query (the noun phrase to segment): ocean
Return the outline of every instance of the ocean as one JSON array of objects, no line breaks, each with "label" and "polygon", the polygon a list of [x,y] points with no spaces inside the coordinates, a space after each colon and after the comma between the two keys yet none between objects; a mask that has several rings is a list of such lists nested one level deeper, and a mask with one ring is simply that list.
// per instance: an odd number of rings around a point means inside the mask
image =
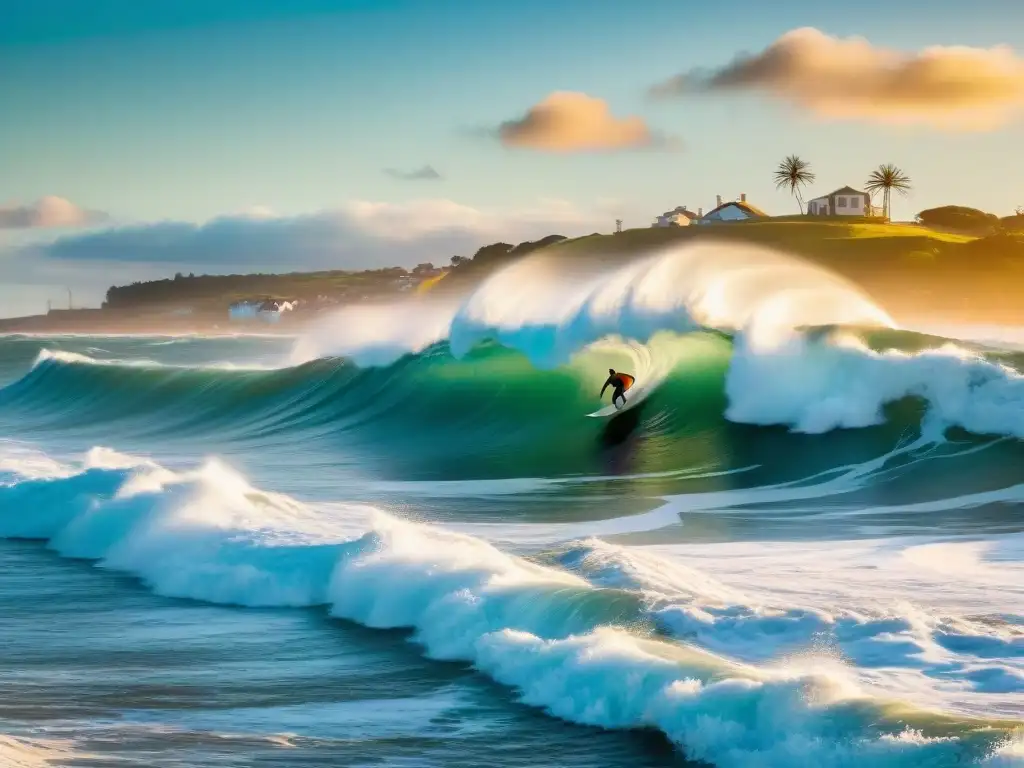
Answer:
[{"label": "ocean", "polygon": [[[805,263],[738,245],[673,249],[621,265],[581,267],[531,258],[500,271],[465,296],[346,308],[296,336],[0,336],[0,766],[715,766],[737,768],[892,766],[1024,766],[1024,333],[1017,327],[903,329],[852,285]],[[589,418],[609,368],[631,372],[651,394],[613,419]]]}]

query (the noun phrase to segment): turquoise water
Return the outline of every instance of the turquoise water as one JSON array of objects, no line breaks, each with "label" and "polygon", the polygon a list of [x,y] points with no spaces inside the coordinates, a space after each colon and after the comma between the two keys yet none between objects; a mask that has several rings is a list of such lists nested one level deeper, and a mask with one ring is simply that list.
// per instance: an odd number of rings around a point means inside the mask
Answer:
[{"label": "turquoise water", "polygon": [[[0,337],[0,634],[6,685],[0,712],[0,763],[16,765],[420,765],[1016,766],[1024,759],[1024,442],[1024,356],[1015,348],[861,326],[849,311],[825,329],[763,336],[764,323],[714,324],[691,294],[673,304],[644,288],[642,272],[619,303],[601,303],[625,281],[598,276],[574,315],[570,291],[546,317],[542,295],[531,305],[495,303],[524,278],[518,274],[454,307],[420,304],[368,310],[362,327],[343,316],[297,339],[265,337]],[[615,420],[590,419],[608,366],[634,372],[654,393]]]}]

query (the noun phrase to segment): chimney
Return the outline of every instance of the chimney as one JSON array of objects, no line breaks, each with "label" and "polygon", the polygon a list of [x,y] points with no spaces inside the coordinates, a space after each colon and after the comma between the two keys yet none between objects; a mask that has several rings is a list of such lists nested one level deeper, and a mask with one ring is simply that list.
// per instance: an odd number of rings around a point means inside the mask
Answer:
[{"label": "chimney", "polygon": [[716,195],[716,207],[720,207],[722,204],[722,199],[721,195]]},{"label": "chimney", "polygon": [[702,207],[699,207],[697,212],[698,218],[702,217],[703,215],[703,211]]},{"label": "chimney", "polygon": [[740,198],[740,202],[746,203],[746,195],[745,193],[741,193]]}]

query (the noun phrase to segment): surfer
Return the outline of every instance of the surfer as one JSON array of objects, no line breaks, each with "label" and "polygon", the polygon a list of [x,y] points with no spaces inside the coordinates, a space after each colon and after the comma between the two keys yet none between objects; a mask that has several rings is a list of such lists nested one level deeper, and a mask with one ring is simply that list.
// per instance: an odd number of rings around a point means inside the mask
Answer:
[{"label": "surfer", "polygon": [[624,394],[625,390],[631,385],[635,379],[630,374],[618,373],[613,369],[609,368],[609,376],[601,390],[599,397],[603,397],[604,392],[609,386],[613,387],[612,403],[614,406],[620,397],[624,406],[626,402]]}]

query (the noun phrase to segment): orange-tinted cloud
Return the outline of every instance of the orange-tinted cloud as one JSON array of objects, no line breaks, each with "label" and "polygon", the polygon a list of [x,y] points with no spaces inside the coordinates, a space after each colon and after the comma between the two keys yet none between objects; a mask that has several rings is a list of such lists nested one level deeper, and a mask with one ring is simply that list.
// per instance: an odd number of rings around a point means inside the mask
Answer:
[{"label": "orange-tinted cloud", "polygon": [[0,206],[0,229],[31,229],[42,228],[83,227],[103,221],[108,217],[104,213],[84,209],[66,199],[55,196],[46,196],[30,204]]},{"label": "orange-tinted cloud", "polygon": [[990,129],[1005,123],[1024,106],[1024,60],[1005,45],[986,49],[957,46],[935,46],[911,53],[877,47],[861,37],[837,38],[810,27],[789,31],[760,53],[739,56],[731,63],[710,73],[682,74],[651,89],[655,97],[679,96],[691,92],[751,91],[763,93],[809,111],[820,117],[894,123],[921,124],[960,129]]},{"label": "orange-tinted cloud", "polygon": [[552,152],[616,151],[635,149],[666,149],[672,147],[675,142],[652,131],[642,118],[634,116],[620,118],[613,115],[604,100],[576,92],[554,92],[527,111],[524,117],[502,123],[497,130],[498,137],[505,146]]}]

